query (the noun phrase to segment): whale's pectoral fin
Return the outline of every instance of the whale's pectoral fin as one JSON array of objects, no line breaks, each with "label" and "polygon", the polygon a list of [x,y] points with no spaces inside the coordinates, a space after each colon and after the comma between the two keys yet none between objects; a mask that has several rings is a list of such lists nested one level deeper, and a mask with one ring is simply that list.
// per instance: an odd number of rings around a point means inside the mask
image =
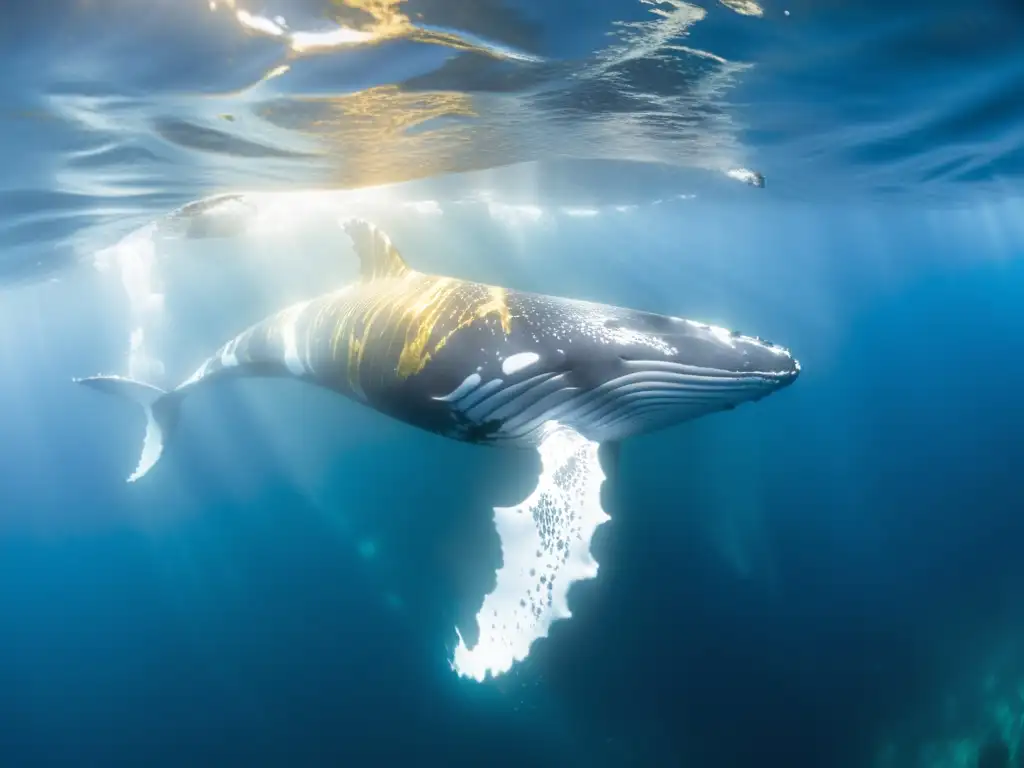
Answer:
[{"label": "whale's pectoral fin", "polygon": [[370,222],[359,218],[349,218],[339,223],[353,242],[353,246],[360,261],[360,273],[363,280],[371,280],[392,277],[398,277],[408,271],[408,266],[387,235]]},{"label": "whale's pectoral fin", "polygon": [[146,418],[146,431],[138,465],[133,474],[128,478],[128,482],[133,482],[139,479],[155,465],[162,454],[165,444],[177,423],[181,396],[176,392],[167,392],[157,387],[125,377],[115,376],[95,376],[75,379],[75,382],[105,393],[120,397],[135,403],[142,408]]},{"label": "whale's pectoral fin", "polygon": [[598,456],[598,444],[565,427],[554,426],[539,447],[543,467],[536,489],[523,503],[511,508],[495,508],[495,520],[501,542],[503,564],[497,573],[497,587],[487,595],[477,616],[479,639],[472,649],[467,647],[460,632],[452,666],[461,675],[483,680],[488,672],[496,676],[508,671],[514,662],[525,659],[534,641],[547,635],[551,622],[571,616],[566,600],[572,583],[597,576],[598,567],[589,550],[595,529],[610,518],[601,507],[601,486],[605,478]]},{"label": "whale's pectoral fin", "polygon": [[618,480],[619,467],[621,460],[621,442],[615,441],[613,442],[607,442],[601,445],[599,453],[606,478],[610,478],[614,482]]}]

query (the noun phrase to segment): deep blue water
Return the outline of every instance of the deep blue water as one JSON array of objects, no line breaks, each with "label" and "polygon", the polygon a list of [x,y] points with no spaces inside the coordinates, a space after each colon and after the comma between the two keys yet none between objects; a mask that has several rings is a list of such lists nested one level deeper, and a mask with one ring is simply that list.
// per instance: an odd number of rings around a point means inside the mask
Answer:
[{"label": "deep blue water", "polygon": [[[748,16],[708,2],[704,19],[683,3],[454,1],[371,4],[378,28],[346,4],[269,3],[245,10],[305,30],[341,23],[395,36],[310,57],[287,53],[281,40],[246,32],[229,6],[108,1],[5,9],[0,199],[0,365],[0,766],[362,765],[896,768],[997,766],[998,744],[1024,765],[1024,489],[1024,357],[1024,206],[1020,192],[1024,16],[1016,5],[787,3]],[[460,678],[449,668],[456,628],[472,622],[500,561],[492,508],[522,501],[538,474],[536,455],[481,449],[420,432],[329,394],[286,381],[235,381],[190,400],[172,449],[144,481],[127,485],[143,430],[139,414],[71,384],[73,376],[128,372],[171,387],[245,324],[354,277],[355,260],[332,219],[353,209],[381,223],[417,269],[696,318],[782,342],[802,360],[799,382],[771,398],[627,442],[603,498],[611,519],[595,536],[599,575],[572,588],[571,610],[512,672],[483,684]],[[180,212],[190,201],[250,191],[228,214]],[[764,174],[763,189],[727,175],[739,168]]]}]

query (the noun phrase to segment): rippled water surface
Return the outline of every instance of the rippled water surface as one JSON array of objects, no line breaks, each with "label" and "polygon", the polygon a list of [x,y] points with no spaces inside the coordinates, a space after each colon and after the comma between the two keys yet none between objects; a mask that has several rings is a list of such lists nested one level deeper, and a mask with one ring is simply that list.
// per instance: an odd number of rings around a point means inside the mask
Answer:
[{"label": "rippled water surface", "polygon": [[[950,204],[1016,189],[1024,161],[1020,127],[1024,60],[1018,55],[1024,12],[1013,3],[963,4],[723,0],[699,5],[676,0],[547,0],[310,0],[138,2],[112,0],[55,1],[5,11],[0,155],[5,168],[0,185],[0,269],[14,278],[51,273],[156,216],[210,194],[248,190],[364,187],[530,163],[535,195],[547,193],[567,205],[640,203],[672,194],[762,195],[815,201],[889,198]],[[601,161],[643,163],[633,184],[612,184],[631,173],[600,174]],[[447,195],[456,198],[480,191],[476,178],[447,177]],[[584,161],[568,172],[559,163]]]},{"label": "rippled water surface", "polygon": [[[1024,5],[1018,0],[699,0],[20,0],[0,10],[0,435],[0,765],[402,765],[690,768],[970,768],[1024,765],[1024,496],[1021,492],[1024,292]],[[420,434],[354,405],[261,381],[196,398],[173,448],[144,483],[122,483],[138,456],[142,419],[69,384],[72,377],[114,372],[171,387],[248,323],[351,278],[356,262],[337,220],[354,212],[379,223],[417,270],[702,319],[791,346],[803,365],[799,383],[760,404],[626,444],[594,552],[601,574],[571,595],[572,613],[508,677],[481,686],[457,679],[447,666],[457,627],[473,621],[500,562],[491,510],[523,500],[535,464]]]}]

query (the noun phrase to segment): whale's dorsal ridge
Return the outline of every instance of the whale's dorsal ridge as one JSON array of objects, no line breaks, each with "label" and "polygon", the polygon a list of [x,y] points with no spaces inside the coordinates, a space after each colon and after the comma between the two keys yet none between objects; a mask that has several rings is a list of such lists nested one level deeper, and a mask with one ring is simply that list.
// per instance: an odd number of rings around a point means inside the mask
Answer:
[{"label": "whale's dorsal ridge", "polygon": [[370,222],[360,218],[349,218],[339,223],[351,240],[360,264],[360,274],[362,279],[366,281],[403,276],[409,268],[387,234]]}]

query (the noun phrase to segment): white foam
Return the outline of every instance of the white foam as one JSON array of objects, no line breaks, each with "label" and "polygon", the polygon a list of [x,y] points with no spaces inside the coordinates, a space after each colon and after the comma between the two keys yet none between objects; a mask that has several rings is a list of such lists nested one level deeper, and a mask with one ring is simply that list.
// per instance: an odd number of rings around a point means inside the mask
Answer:
[{"label": "white foam", "polygon": [[490,217],[500,223],[513,229],[520,228],[526,225],[541,222],[545,217],[545,212],[543,208],[532,205],[517,205],[495,202],[486,199],[486,204]]},{"label": "white foam", "polygon": [[443,209],[438,201],[434,200],[423,200],[421,201],[412,201],[403,203],[404,207],[410,209],[419,214],[426,215],[443,215]]},{"label": "white foam", "polygon": [[600,504],[600,490],[605,477],[598,458],[598,444],[559,424],[548,422],[539,449],[543,468],[536,488],[526,500],[513,508],[495,508],[495,522],[500,538],[504,564],[497,572],[497,587],[486,597],[476,618],[480,633],[476,646],[468,649],[460,632],[452,666],[460,675],[482,681],[489,673],[495,677],[508,671],[515,662],[526,658],[534,641],[547,636],[552,621],[571,617],[566,600],[571,583],[596,577],[599,568],[589,549],[596,528],[609,519]]},{"label": "white foam", "polygon": [[286,31],[279,23],[274,20],[265,17],[252,14],[242,9],[238,9],[235,14],[239,23],[251,30],[275,37],[279,37],[285,35]]}]

